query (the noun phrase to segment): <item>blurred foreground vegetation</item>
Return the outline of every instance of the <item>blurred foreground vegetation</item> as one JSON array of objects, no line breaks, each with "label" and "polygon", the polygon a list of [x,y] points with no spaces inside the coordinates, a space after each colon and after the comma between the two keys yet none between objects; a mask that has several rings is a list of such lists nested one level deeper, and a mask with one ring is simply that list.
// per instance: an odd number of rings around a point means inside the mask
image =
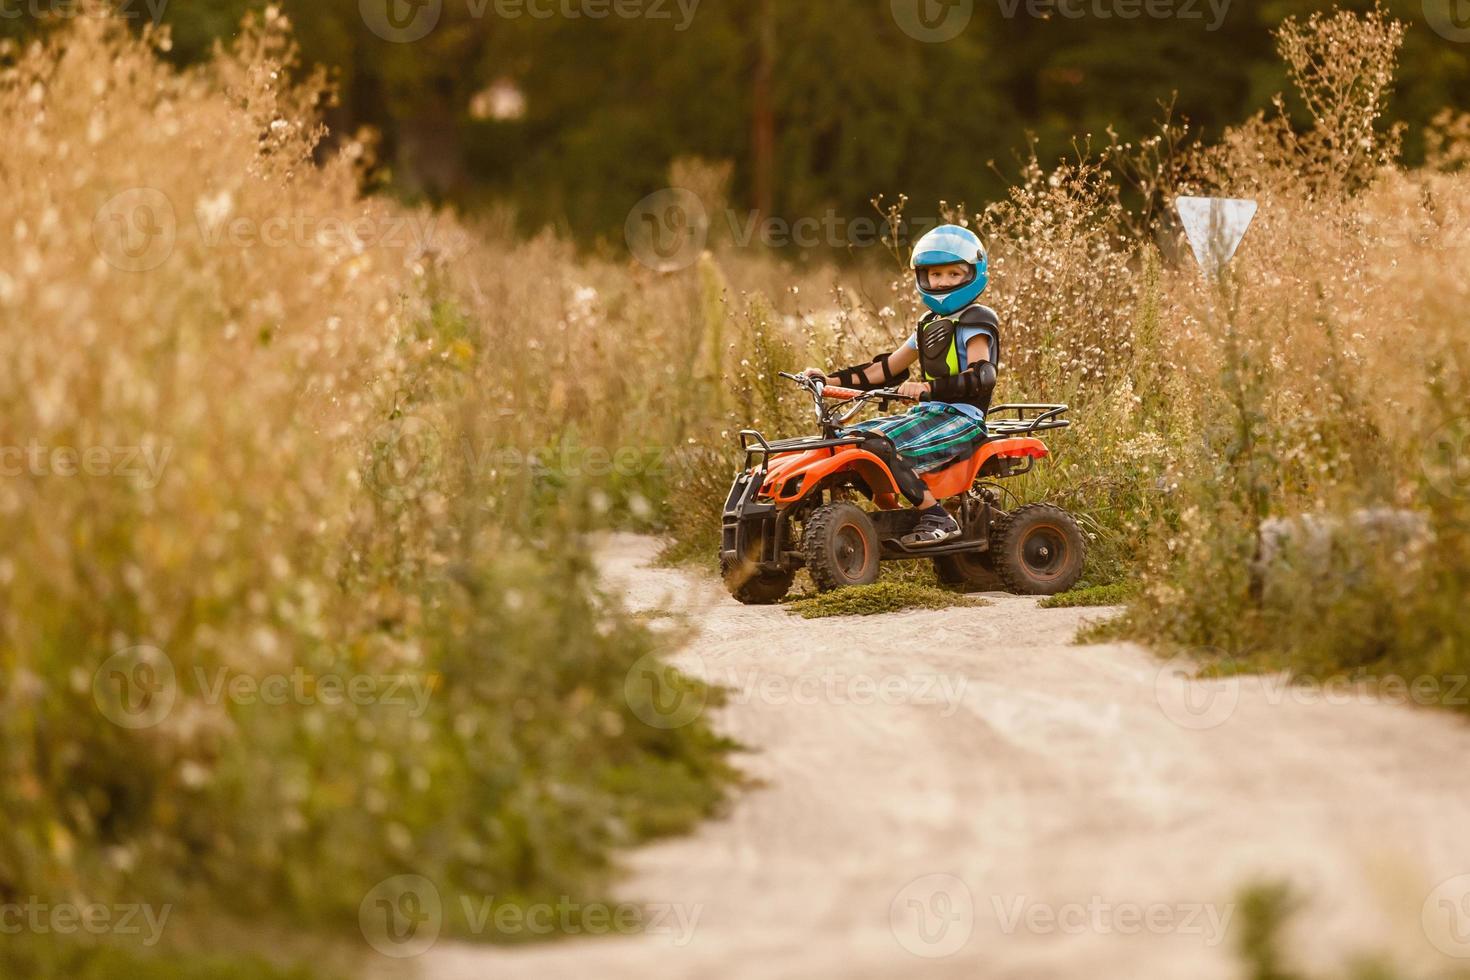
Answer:
[{"label": "blurred foreground vegetation", "polygon": [[[605,899],[615,848],[686,828],[718,806],[731,776],[724,742],[698,720],[674,729],[648,725],[647,702],[698,686],[646,661],[668,645],[599,593],[586,534],[616,509],[630,522],[651,513],[660,470],[639,432],[660,432],[656,391],[575,371],[573,359],[608,343],[595,308],[654,323],[635,286],[613,270],[578,266],[560,241],[491,242],[443,220],[361,198],[350,154],[316,167],[313,91],[285,83],[294,51],[281,22],[255,20],[232,51],[181,74],[114,19],[83,18],[47,46],[8,52],[0,68],[0,117],[13,140],[0,164],[0,343],[8,367],[0,387],[0,445],[7,446],[0,515],[0,903],[49,916],[54,908],[172,908],[176,921],[245,916],[267,929],[319,930],[360,947],[375,888],[404,874],[428,880],[443,899],[445,935],[477,934],[461,895],[516,905]],[[192,959],[153,958],[195,928],[177,925],[147,949],[112,930],[45,929],[0,946],[5,976],[80,976],[136,956],[159,976],[200,975]],[[644,450],[618,479],[599,479],[592,452],[625,442]]]}]

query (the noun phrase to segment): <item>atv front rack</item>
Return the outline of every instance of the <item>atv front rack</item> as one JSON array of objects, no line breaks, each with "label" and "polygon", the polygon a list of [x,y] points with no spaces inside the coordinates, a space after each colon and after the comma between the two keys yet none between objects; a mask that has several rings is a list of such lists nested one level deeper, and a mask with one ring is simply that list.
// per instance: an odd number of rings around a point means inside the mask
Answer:
[{"label": "atv front rack", "polygon": [[739,432],[741,448],[745,455],[744,469],[749,470],[755,457],[760,457],[763,465],[767,463],[772,454],[857,444],[863,441],[863,436],[815,437],[800,437],[768,442],[761,433],[755,430],[746,429]]},{"label": "atv front rack", "polygon": [[[1021,436],[1040,431],[1070,427],[1070,421],[1059,417],[1070,408],[1065,404],[1043,404],[1018,403],[994,406],[987,411],[985,422],[990,437],[1007,436]],[[1015,418],[997,417],[1002,413],[1015,412]]]}]

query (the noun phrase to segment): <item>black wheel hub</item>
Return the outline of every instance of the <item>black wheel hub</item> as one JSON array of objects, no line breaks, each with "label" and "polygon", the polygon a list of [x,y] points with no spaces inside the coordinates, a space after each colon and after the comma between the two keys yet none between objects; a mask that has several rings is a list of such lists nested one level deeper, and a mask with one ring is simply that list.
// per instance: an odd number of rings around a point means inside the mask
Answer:
[{"label": "black wheel hub", "polygon": [[1021,557],[1028,571],[1040,578],[1047,578],[1057,575],[1065,565],[1067,544],[1060,530],[1049,526],[1038,526],[1027,535],[1022,544]]},{"label": "black wheel hub", "polygon": [[859,528],[849,524],[838,529],[834,535],[832,549],[836,566],[848,579],[856,579],[861,575],[867,563],[867,545]]}]

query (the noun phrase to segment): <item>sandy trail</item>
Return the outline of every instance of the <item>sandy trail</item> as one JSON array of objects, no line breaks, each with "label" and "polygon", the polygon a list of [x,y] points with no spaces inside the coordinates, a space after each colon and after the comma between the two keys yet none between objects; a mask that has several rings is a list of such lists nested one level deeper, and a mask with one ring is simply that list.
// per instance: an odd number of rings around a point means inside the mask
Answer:
[{"label": "sandy trail", "polygon": [[1189,684],[1137,645],[1072,646],[1076,626],[1099,610],[1040,610],[1032,599],[994,594],[990,607],[806,621],[777,608],[739,606],[712,577],[647,566],[657,546],[647,537],[608,537],[603,552],[607,578],[635,610],[667,608],[695,615],[702,634],[674,659],[682,668],[735,688],[715,723],[752,750],[737,762],[765,784],[740,793],[727,817],[631,855],[623,897],[654,904],[663,931],[633,936],[592,937],[512,949],[441,942],[417,961],[422,976],[442,980],[502,977],[1186,977],[1238,977],[1234,898],[1241,885],[1262,878],[1288,878],[1312,899],[1291,933],[1296,951],[1318,966],[1335,966],[1355,952],[1384,951],[1411,968],[1450,963],[1431,941],[1470,956],[1470,876],[1430,896],[1437,883],[1470,872],[1470,798],[1463,789],[1470,728],[1452,715],[1353,697],[1296,696],[1271,679],[1247,678],[1236,686]]}]

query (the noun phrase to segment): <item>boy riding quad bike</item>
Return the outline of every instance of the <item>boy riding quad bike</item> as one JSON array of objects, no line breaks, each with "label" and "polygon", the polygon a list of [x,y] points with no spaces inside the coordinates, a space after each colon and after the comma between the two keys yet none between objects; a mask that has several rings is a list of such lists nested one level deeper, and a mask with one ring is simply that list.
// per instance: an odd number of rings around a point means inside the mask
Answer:
[{"label": "boy riding quad bike", "polygon": [[[774,602],[786,594],[797,569],[805,565],[819,590],[874,582],[881,559],[932,558],[941,582],[1035,594],[1053,594],[1074,586],[1082,571],[1086,545],[1074,520],[1059,508],[1035,503],[1004,513],[993,479],[1022,474],[1048,451],[1035,432],[1067,426],[1065,405],[1005,405],[989,410],[999,356],[998,321],[993,311],[975,302],[986,283],[986,255],[976,235],[951,224],[936,229],[920,239],[913,256],[917,288],[931,311],[904,345],[867,363],[827,374],[817,369],[782,375],[808,389],[822,430],[819,437],[771,443],[752,429],[739,434],[746,461],[727,498],[723,516],[721,566],[730,593],[746,604]],[[844,425],[874,399],[885,406],[892,401],[918,402],[907,414]],[[853,405],[839,416],[825,399],[847,400]],[[908,381],[908,368],[917,361],[923,381]],[[865,496],[879,510],[867,512],[853,501]],[[901,496],[918,509],[899,510]]]}]

